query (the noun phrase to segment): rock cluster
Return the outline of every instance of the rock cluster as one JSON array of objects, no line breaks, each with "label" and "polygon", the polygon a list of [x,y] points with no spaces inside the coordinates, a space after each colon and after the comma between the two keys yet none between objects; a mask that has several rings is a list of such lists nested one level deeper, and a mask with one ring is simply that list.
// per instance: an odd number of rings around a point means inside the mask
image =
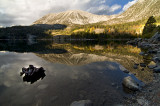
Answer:
[{"label": "rock cluster", "polygon": [[[159,106],[160,102],[159,95],[160,97],[160,89],[157,88],[160,86],[160,33],[157,32],[152,38],[148,39],[143,39],[139,38],[128,42],[128,44],[134,45],[146,50],[145,52],[141,52],[140,55],[145,56],[151,54],[152,58],[150,63],[146,65],[148,66],[147,67],[153,71],[154,78],[153,82],[146,86],[145,87],[143,90],[144,91],[139,92],[134,96],[130,99],[132,100],[127,100],[127,103],[124,105],[129,106]],[[141,66],[146,66],[143,64],[138,64]]]},{"label": "rock cluster", "polygon": [[[160,33],[158,32],[156,33],[155,34],[155,35],[149,39],[145,39],[137,38],[133,40],[126,42],[129,44],[137,46],[143,49],[144,49],[148,50],[145,52],[141,52],[140,55],[145,56],[150,55],[148,54],[152,54],[153,58],[152,56],[152,61],[156,64],[151,64],[147,66],[148,68],[153,69],[153,71],[157,73],[160,72]],[[141,63],[140,66],[145,67],[145,64]],[[135,66],[134,66],[135,68],[137,67]]]}]

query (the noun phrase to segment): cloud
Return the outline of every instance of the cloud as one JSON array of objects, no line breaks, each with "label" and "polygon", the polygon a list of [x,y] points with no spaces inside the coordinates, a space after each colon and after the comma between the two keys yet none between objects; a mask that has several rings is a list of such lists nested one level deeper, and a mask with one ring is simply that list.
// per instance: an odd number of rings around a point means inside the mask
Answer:
[{"label": "cloud", "polygon": [[60,12],[68,10],[72,10],[76,9],[91,12],[97,14],[112,14],[117,10],[121,8],[121,6],[116,4],[109,6],[107,4],[108,0],[69,0],[0,0],[0,18],[1,16],[0,22],[0,26],[3,25],[3,26],[15,24],[21,24],[28,25],[33,23],[34,21],[47,14],[50,13]]},{"label": "cloud", "polygon": [[120,5],[114,4],[116,5],[111,6],[110,11],[111,13],[119,9],[121,9],[121,5]]},{"label": "cloud", "polygon": [[14,20],[11,19],[15,19],[13,18],[15,17],[8,14],[4,14],[3,12],[3,15],[0,11],[0,26],[2,26],[9,25],[14,23]]},{"label": "cloud", "polygon": [[139,0],[132,0],[134,1],[129,1],[125,6],[124,4],[123,11],[125,11]]},{"label": "cloud", "polygon": [[102,5],[89,8],[87,11],[93,13],[101,15],[111,15],[112,14],[117,10],[121,8],[121,6],[116,4],[110,7],[107,5]]}]

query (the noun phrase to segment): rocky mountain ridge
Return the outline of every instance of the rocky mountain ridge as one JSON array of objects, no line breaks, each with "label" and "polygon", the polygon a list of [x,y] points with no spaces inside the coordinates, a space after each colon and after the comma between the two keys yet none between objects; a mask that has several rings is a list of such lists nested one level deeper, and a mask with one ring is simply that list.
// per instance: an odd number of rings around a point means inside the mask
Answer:
[{"label": "rocky mountain ridge", "polygon": [[131,22],[145,19],[149,18],[151,16],[160,16],[160,0],[138,0],[138,1],[124,12],[116,17],[117,18],[114,18],[106,22],[105,24],[109,24],[122,23]]},{"label": "rocky mountain ridge", "polygon": [[33,24],[77,24],[81,25],[88,24],[96,23],[102,21],[106,21],[112,18],[114,18],[114,16],[98,15],[92,14],[84,11],[78,10],[71,10],[67,11],[58,13],[54,13],[46,15],[40,19],[34,22]]},{"label": "rocky mountain ridge", "polygon": [[102,24],[112,24],[123,23],[136,21],[146,19],[151,16],[160,16],[160,0],[138,0],[137,2],[125,11],[123,13],[116,15],[106,16],[108,15],[97,15],[89,13],[84,11],[78,10],[71,10],[63,12],[58,13],[54,13],[46,15],[33,23],[34,24],[59,24],[72,25],[76,24],[81,25],[97,23],[102,22]]}]

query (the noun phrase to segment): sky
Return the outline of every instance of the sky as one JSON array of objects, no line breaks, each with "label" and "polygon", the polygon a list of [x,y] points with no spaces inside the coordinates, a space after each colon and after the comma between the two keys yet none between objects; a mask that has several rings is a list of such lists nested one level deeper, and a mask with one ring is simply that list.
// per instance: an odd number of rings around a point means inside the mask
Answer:
[{"label": "sky", "polygon": [[4,26],[21,25],[29,25],[43,16],[50,13],[55,13],[70,10],[81,10],[96,14],[101,15],[107,15],[118,14],[123,12],[138,1],[139,0],[0,0],[0,26]]}]

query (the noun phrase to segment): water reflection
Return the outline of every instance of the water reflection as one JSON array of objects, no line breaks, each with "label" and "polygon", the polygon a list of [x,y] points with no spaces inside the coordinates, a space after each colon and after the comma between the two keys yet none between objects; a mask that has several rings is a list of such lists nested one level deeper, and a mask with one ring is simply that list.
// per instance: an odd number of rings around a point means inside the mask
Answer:
[{"label": "water reflection", "polygon": [[[0,47],[1,51],[12,51],[10,52],[0,52],[0,59],[1,57],[0,66],[0,105],[5,106],[14,105],[19,106],[23,105],[32,106],[38,105],[43,106],[45,105],[50,106],[66,106],[70,105],[73,101],[89,99],[93,101],[95,106],[106,105],[114,105],[118,104],[122,101],[124,96],[129,96],[123,91],[122,82],[123,78],[130,75],[122,72],[121,64],[127,69],[133,73],[141,80],[145,82],[149,82],[152,78],[152,74],[146,67],[144,72],[137,69],[133,69],[133,65],[136,63],[140,63],[144,62],[143,57],[138,55],[141,49],[134,47],[122,44],[120,42],[116,43],[111,41],[95,44],[87,42],[77,43],[73,42],[69,43],[58,44],[51,41],[41,41],[36,43],[31,46],[21,41],[17,43],[15,41],[14,45],[8,45],[8,41],[3,41],[5,42],[0,43]],[[32,79],[28,78],[23,78],[19,76],[19,71],[20,73],[22,67],[26,67],[30,64],[33,64],[34,66],[39,67],[43,66],[46,71],[46,76],[42,73]],[[45,77],[43,80],[39,80],[44,77]]]},{"label": "water reflection", "polygon": [[46,54],[50,53],[59,54],[65,53],[68,51],[64,48],[50,48],[51,44],[52,46],[53,41],[52,40],[42,41],[44,40],[35,41],[36,43],[31,45],[27,43],[29,41],[25,40],[1,40],[0,43],[0,51],[4,51],[17,52],[21,53],[30,52],[38,53],[42,54]]},{"label": "water reflection", "polygon": [[[0,45],[1,51],[5,51],[22,52],[32,52],[36,54],[37,56],[42,58],[46,60],[47,61],[54,63],[58,63],[70,65],[83,65],[94,62],[101,61],[111,61],[120,63],[122,65],[131,72],[135,74],[137,78],[141,80],[146,83],[149,83],[153,79],[152,75],[153,75],[151,71],[146,67],[139,67],[136,69],[133,68],[135,64],[138,64],[143,63],[147,65],[151,62],[150,55],[145,56],[141,56],[138,54],[142,51],[140,48],[131,46],[130,45],[126,45],[126,41],[119,40],[117,41],[98,41],[94,40],[88,41],[78,41],[80,40],[74,41],[68,41],[58,42],[58,40],[55,44],[55,42],[51,40],[44,41],[40,40],[42,41],[34,41],[38,43],[31,45],[27,45],[26,41],[5,41],[1,42]],[[12,42],[11,46],[10,44]]]}]

